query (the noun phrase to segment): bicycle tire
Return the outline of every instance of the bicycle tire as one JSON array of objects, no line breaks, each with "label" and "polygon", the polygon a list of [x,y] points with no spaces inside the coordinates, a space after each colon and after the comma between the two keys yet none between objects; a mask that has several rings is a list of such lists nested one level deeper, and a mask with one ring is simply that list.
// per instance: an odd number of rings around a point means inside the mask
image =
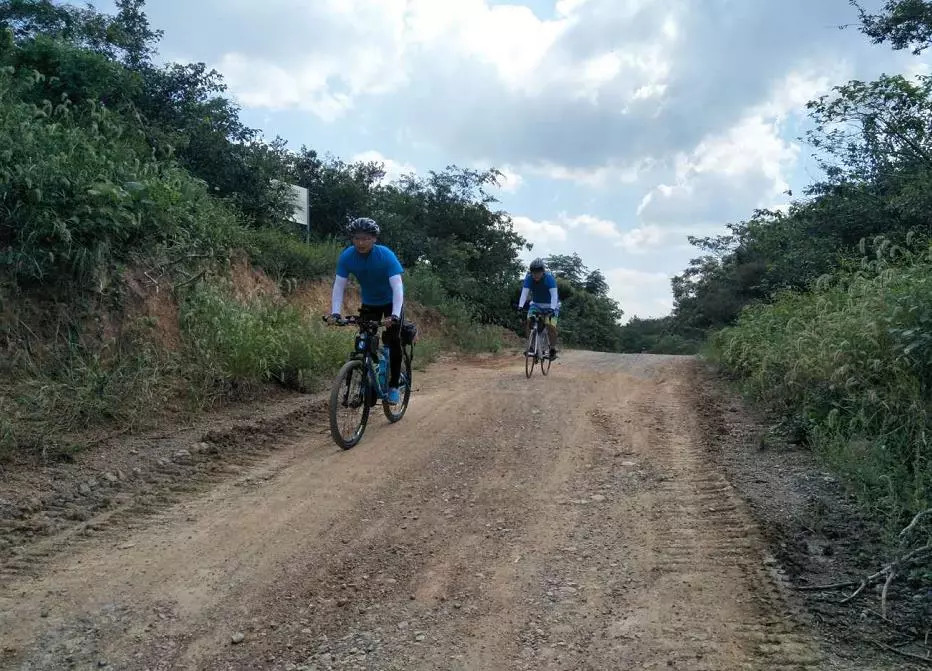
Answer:
[{"label": "bicycle tire", "polygon": [[532,355],[528,355],[527,352],[534,351],[536,352],[537,340],[537,336],[536,331],[532,331],[528,340],[528,345],[525,351],[525,367],[526,377],[529,378],[533,375],[533,370],[536,363],[536,357]]},{"label": "bicycle tire", "polygon": [[[539,363],[541,372],[544,376],[548,375],[551,363],[550,354],[550,347],[549,334],[545,332],[541,334],[543,343],[540,347],[539,358]],[[541,343],[541,339],[538,340],[539,344]]]},{"label": "bicycle tire", "polygon": [[[329,415],[331,435],[335,443],[342,449],[347,450],[355,446],[363,437],[367,423],[370,409],[366,392],[369,382],[367,372],[362,361],[358,360],[352,360],[344,364],[337,375],[332,386],[330,398]],[[348,439],[344,438],[340,430],[337,412],[341,404],[340,393],[345,379],[349,379],[351,384],[353,372],[358,370],[362,377],[361,414],[359,421],[353,433]]]},{"label": "bicycle tire", "polygon": [[387,400],[383,400],[382,405],[383,411],[389,422],[394,423],[399,421],[403,418],[409,403],[411,392],[411,359],[407,351],[403,351],[401,374],[406,375],[407,383],[404,388],[403,395],[400,406],[400,412],[393,413],[391,409],[393,407]]}]

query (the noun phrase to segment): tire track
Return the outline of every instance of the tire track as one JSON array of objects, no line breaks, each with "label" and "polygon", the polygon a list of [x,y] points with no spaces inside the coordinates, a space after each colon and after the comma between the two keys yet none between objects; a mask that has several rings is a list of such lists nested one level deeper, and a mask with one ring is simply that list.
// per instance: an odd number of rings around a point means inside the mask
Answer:
[{"label": "tire track", "polygon": [[[680,601],[682,608],[653,604],[641,598],[637,605],[655,611],[649,628],[670,640],[697,638],[701,659],[673,655],[670,659],[678,669],[727,668],[720,654],[728,650],[736,669],[794,669],[799,671],[820,668],[821,657],[813,641],[793,623],[794,615],[767,564],[766,547],[742,501],[722,474],[716,472],[697,438],[696,424],[687,395],[692,392],[677,382],[645,386],[646,396],[634,405],[647,429],[632,436],[636,454],[650,460],[663,477],[657,488],[637,505],[648,523],[636,525],[629,534],[644,566],[648,570],[654,599]],[[684,598],[676,584],[701,588],[691,593],[700,598]],[[671,616],[664,624],[662,615]]]}]

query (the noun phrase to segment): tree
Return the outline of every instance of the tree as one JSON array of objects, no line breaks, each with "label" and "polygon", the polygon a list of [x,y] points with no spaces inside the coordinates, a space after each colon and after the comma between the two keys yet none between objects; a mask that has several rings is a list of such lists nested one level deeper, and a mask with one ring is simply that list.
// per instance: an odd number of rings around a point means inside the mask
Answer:
[{"label": "tree", "polygon": [[136,70],[149,66],[151,56],[155,53],[157,44],[163,35],[163,31],[152,29],[143,10],[146,0],[116,0],[116,5],[119,10],[112,24],[111,40],[124,51],[124,63],[131,69]]},{"label": "tree", "polygon": [[562,255],[558,254],[549,256],[545,260],[546,266],[555,276],[564,278],[576,287],[583,287],[588,271],[578,254],[574,252],[572,255]]},{"label": "tree", "polygon": [[916,56],[928,47],[932,36],[932,2],[925,0],[887,0],[879,14],[870,14],[855,0],[851,0],[851,4],[857,8],[861,24],[860,30],[876,44],[887,42],[896,50],[911,48]]},{"label": "tree", "polygon": [[597,269],[588,274],[584,285],[585,290],[592,294],[599,296],[604,296],[608,295],[609,287],[605,276]]},{"label": "tree", "polygon": [[915,83],[899,75],[885,75],[872,82],[853,81],[834,88],[833,94],[822,96],[806,105],[817,128],[807,133],[811,144],[822,153],[822,164],[833,180],[875,180],[899,171],[915,169],[928,170],[932,165],[932,77],[920,75]]},{"label": "tree", "polygon": [[145,0],[115,0],[119,11],[116,16],[108,16],[90,7],[82,8],[67,4],[57,4],[49,0],[0,0],[0,27],[10,28],[17,42],[24,42],[41,37],[64,41],[93,51],[113,59],[122,53],[122,63],[134,70],[147,67],[156,45],[163,35],[162,31],[152,29],[143,10]]}]

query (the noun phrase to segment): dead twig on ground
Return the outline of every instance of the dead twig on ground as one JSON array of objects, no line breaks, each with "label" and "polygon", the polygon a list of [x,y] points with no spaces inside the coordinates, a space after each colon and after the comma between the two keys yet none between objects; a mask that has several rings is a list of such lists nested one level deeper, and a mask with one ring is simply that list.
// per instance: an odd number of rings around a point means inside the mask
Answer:
[{"label": "dead twig on ground", "polygon": [[888,574],[882,591],[881,600],[881,613],[885,619],[886,618],[887,610],[886,606],[888,593],[889,588],[896,575],[896,570],[891,570]]},{"label": "dead twig on ground", "polygon": [[174,289],[176,290],[186,285],[194,282],[204,277],[207,271],[203,270],[190,277],[185,280],[174,285]]},{"label": "dead twig on ground", "polygon": [[932,509],[927,509],[916,514],[913,519],[899,534],[899,539],[903,541],[910,531],[912,531],[923,518],[932,515]]},{"label": "dead twig on ground", "polygon": [[160,286],[158,280],[150,275],[149,271],[145,271],[144,276],[152,282],[156,289],[156,293],[158,293]]},{"label": "dead twig on ground", "polygon": [[882,595],[882,604],[885,605],[887,591],[896,574],[902,574],[903,569],[926,560],[932,557],[932,542],[909,552],[885,566],[879,571],[861,581],[857,590],[852,594],[841,601],[842,604],[849,602],[855,598],[867,587],[883,580],[885,581],[884,589]]},{"label": "dead twig on ground", "polygon": [[794,589],[801,591],[827,591],[837,589],[841,589],[856,586],[860,584],[860,581],[847,581],[843,582],[839,582],[830,584],[794,586]]},{"label": "dead twig on ground", "polygon": [[886,651],[891,652],[918,661],[922,662],[928,665],[932,665],[932,657],[929,656],[928,651],[926,656],[921,655],[907,651],[901,650],[895,647],[873,639],[867,639],[867,641]]}]

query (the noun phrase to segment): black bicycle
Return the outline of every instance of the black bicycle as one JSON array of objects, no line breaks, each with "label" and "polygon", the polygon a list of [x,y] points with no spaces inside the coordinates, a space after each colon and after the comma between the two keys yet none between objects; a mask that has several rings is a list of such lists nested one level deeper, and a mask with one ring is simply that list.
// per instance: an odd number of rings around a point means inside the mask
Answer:
[{"label": "black bicycle", "polygon": [[404,321],[401,332],[402,348],[402,361],[399,379],[399,401],[394,404],[388,401],[389,354],[387,346],[379,347],[379,332],[382,325],[377,321],[366,321],[353,316],[337,320],[325,316],[323,321],[336,326],[354,325],[358,327],[353,350],[337,375],[332,385],[329,408],[329,414],[331,435],[338,446],[345,450],[352,448],[362,439],[369,417],[370,409],[380,401],[386,418],[393,423],[400,421],[406,412],[410,398],[413,375],[411,365],[417,330],[413,323]]},{"label": "black bicycle", "polygon": [[537,308],[528,311],[529,329],[529,334],[527,346],[525,350],[526,364],[526,377],[531,378],[535,365],[539,365],[542,374],[546,376],[549,372],[552,360],[550,356],[551,346],[547,323],[544,317],[554,314],[553,310]]}]

